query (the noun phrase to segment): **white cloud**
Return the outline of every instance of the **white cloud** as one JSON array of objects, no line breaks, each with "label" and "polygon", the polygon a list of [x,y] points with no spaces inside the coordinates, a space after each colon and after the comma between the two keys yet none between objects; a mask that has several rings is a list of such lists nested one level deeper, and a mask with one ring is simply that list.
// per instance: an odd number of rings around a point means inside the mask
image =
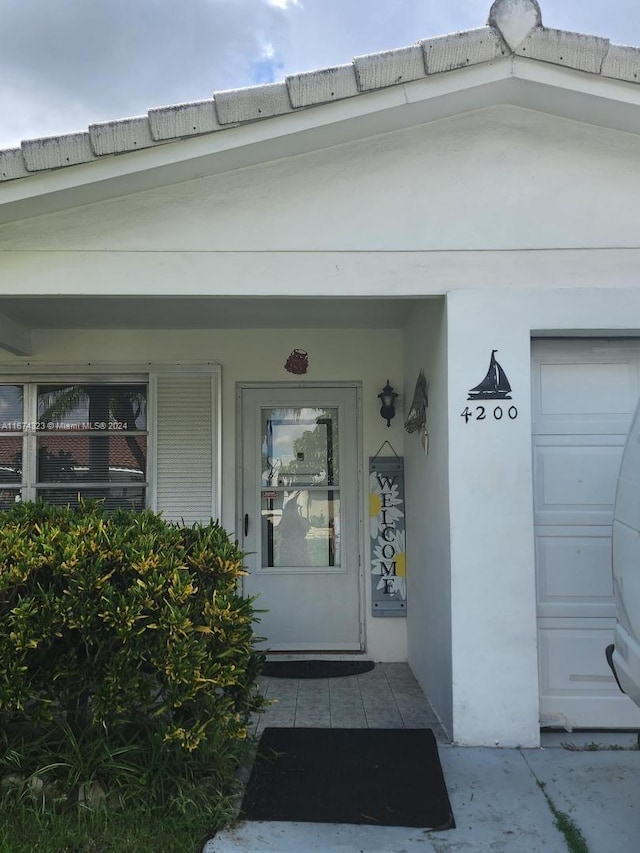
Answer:
[{"label": "white cloud", "polygon": [[267,0],[268,5],[285,11],[289,8],[295,6],[301,6],[300,0]]}]

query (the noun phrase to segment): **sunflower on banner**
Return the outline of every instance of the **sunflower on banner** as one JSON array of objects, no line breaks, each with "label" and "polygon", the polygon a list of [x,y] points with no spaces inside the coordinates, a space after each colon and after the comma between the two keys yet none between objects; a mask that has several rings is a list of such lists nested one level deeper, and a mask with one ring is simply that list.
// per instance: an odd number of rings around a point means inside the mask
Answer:
[{"label": "sunflower on banner", "polygon": [[370,513],[372,600],[372,615],[377,616],[405,616],[407,592],[406,580],[405,516],[404,499],[404,479],[403,460],[399,457],[382,457],[378,455],[370,458]]}]

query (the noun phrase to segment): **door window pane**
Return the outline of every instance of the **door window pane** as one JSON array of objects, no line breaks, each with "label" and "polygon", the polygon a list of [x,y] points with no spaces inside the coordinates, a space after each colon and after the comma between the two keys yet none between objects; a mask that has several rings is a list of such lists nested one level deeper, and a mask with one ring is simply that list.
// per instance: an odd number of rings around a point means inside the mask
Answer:
[{"label": "door window pane", "polygon": [[263,408],[261,416],[261,507],[262,569],[340,567],[340,516],[338,408]]},{"label": "door window pane", "polygon": [[340,499],[338,490],[290,490],[280,489],[272,491],[263,489],[261,512],[262,536],[262,568],[286,568],[293,567],[304,568],[339,567],[341,563],[340,556]]},{"label": "door window pane", "polygon": [[262,486],[339,486],[339,467],[338,414],[336,408],[322,409],[309,407],[298,409],[270,408],[262,410]]}]

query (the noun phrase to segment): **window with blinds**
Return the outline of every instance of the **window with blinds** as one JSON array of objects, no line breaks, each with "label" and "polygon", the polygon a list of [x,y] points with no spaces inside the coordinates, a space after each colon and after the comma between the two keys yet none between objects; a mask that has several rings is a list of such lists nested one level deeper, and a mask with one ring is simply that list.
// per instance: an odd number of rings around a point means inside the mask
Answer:
[{"label": "window with blinds", "polygon": [[0,385],[0,507],[5,508],[15,501],[41,498],[51,503],[67,505],[77,503],[79,498],[103,500],[108,508],[126,507],[141,510],[146,506],[148,433],[147,426],[148,385],[141,382],[66,382],[51,384],[29,383]]},{"label": "window with blinds", "polygon": [[103,500],[108,508],[155,509],[166,519],[182,524],[205,523],[218,517],[220,493],[219,367],[212,365],[163,365],[149,372],[84,375],[59,374],[0,378],[0,508],[7,508],[17,501],[41,499],[60,505],[77,504],[79,497]]}]

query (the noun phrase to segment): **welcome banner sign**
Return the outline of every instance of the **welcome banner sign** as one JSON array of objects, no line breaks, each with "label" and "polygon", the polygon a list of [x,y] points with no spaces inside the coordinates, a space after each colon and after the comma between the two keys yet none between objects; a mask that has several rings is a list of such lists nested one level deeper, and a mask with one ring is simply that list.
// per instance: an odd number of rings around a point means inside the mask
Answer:
[{"label": "welcome banner sign", "polygon": [[402,457],[388,457],[376,456],[369,459],[370,492],[372,615],[380,617],[405,617],[407,608],[405,528],[404,483],[404,465]]}]

